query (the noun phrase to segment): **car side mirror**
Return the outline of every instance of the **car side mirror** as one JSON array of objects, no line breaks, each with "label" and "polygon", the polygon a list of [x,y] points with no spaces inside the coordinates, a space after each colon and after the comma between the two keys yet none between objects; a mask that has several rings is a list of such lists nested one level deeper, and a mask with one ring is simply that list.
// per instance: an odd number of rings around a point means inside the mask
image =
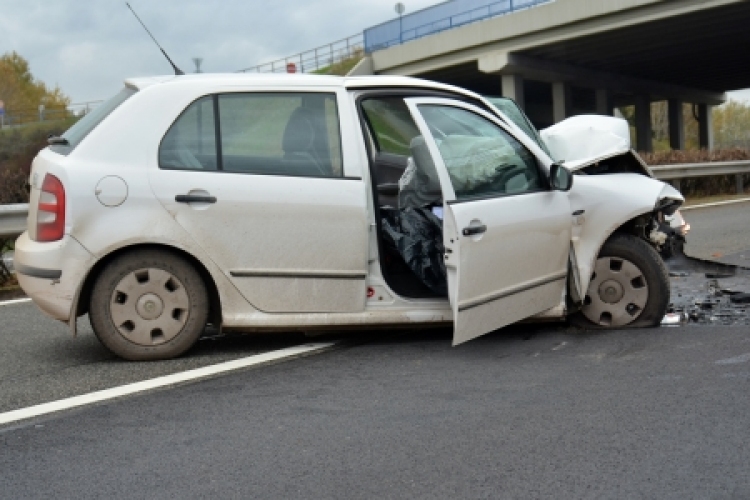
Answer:
[{"label": "car side mirror", "polygon": [[560,164],[554,162],[550,169],[550,184],[553,190],[568,191],[571,189],[573,182],[573,175],[567,168]]}]

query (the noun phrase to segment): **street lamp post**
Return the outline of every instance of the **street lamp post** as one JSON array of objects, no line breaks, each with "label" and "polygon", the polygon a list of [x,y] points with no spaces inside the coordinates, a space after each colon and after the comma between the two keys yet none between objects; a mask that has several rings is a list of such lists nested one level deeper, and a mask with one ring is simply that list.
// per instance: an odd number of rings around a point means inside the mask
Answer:
[{"label": "street lamp post", "polygon": [[395,10],[396,12],[399,16],[399,44],[403,43],[403,35],[402,14],[403,14],[405,10],[405,6],[403,3],[399,2],[395,4]]}]

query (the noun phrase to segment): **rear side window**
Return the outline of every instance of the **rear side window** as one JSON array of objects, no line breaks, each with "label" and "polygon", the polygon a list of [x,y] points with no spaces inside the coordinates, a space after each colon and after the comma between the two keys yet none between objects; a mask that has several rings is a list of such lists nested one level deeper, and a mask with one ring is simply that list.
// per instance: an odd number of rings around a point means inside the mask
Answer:
[{"label": "rear side window", "polygon": [[340,132],[335,94],[321,93],[235,93],[207,96],[193,103],[176,121],[163,139],[159,153],[160,168],[195,170],[219,170],[238,173],[321,177],[339,177],[343,175]]},{"label": "rear side window", "polygon": [[214,115],[214,102],[212,96],[207,96],[196,101],[187,109],[173,125],[163,140],[159,152],[159,163],[162,168],[171,169],[214,170],[218,169],[217,160],[216,133]]},{"label": "rear side window", "polygon": [[97,126],[118,107],[129,98],[136,93],[135,89],[125,87],[116,95],[101,104],[78,121],[61,136],[68,141],[69,145],[64,146],[60,145],[55,145],[55,151],[60,152],[64,154],[71,151]]}]

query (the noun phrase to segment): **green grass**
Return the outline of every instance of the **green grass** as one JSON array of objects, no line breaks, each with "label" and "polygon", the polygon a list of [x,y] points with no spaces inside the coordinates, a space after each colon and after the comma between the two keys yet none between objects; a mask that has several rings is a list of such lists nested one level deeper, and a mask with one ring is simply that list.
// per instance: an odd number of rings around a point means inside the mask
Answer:
[{"label": "green grass", "polygon": [[722,194],[707,196],[686,196],[685,207],[717,202],[750,199],[750,193],[745,193],[741,194]]},{"label": "green grass", "polygon": [[363,54],[355,53],[355,55],[351,57],[323,68],[321,68],[312,72],[313,74],[346,76],[356,65],[363,58]]}]

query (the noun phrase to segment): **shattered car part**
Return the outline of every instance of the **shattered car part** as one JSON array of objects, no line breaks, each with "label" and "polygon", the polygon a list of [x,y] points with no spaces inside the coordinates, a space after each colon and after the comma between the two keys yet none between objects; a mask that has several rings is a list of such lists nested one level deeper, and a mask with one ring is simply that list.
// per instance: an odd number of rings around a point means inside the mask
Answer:
[{"label": "shattered car part", "polygon": [[649,235],[649,240],[654,244],[658,246],[664,245],[668,238],[667,234],[663,232],[658,230],[653,230]]},{"label": "shattered car part", "polygon": [[666,314],[661,322],[661,325],[666,326],[679,326],[684,324],[687,322],[688,318],[686,314],[682,312],[678,313],[670,313]]},{"label": "shattered car part", "polygon": [[750,293],[735,293],[730,296],[730,300],[732,303],[743,304],[750,304]]}]

